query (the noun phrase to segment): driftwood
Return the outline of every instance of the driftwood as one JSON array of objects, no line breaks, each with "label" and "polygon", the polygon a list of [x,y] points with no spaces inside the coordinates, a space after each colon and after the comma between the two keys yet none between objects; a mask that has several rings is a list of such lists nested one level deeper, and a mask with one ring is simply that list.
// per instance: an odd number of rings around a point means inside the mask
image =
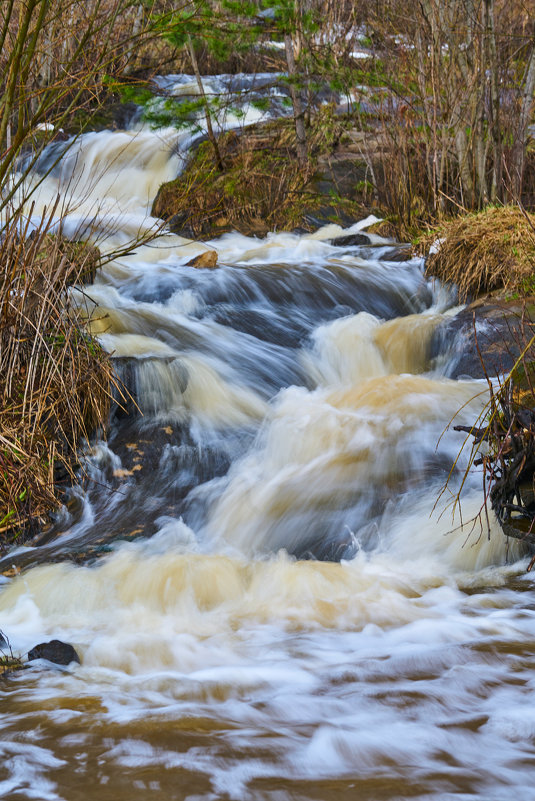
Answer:
[{"label": "driftwood", "polygon": [[[473,464],[483,466],[484,484],[486,489],[485,502],[489,501],[506,535],[535,545],[535,410],[520,404],[524,393],[512,376],[496,393],[491,387],[490,413],[487,427],[454,426],[455,430],[467,433],[474,437],[473,449],[478,451],[478,457],[473,459]],[[523,371],[523,384],[527,373]],[[533,400],[531,390],[527,395]]]},{"label": "driftwood", "polygon": [[[472,426],[456,425],[454,429],[473,437],[472,450],[465,477],[472,466],[482,466],[484,498],[478,517],[485,512],[490,537],[490,526],[488,511],[489,501],[505,535],[527,543],[535,554],[535,322],[528,313],[524,303],[520,317],[505,321],[510,335],[495,343],[497,353],[501,352],[513,365],[508,374],[500,378],[490,379],[483,354],[479,347],[475,313],[473,318],[475,346],[484,376],[488,383],[489,399],[479,417]],[[535,565],[534,555],[527,569],[531,570]]]}]

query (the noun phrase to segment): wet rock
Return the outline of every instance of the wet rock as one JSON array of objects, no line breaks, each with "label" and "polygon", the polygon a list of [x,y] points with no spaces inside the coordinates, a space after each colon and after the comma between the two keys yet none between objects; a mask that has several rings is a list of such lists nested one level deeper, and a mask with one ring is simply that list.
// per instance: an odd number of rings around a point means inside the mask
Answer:
[{"label": "wet rock", "polygon": [[398,262],[409,261],[412,257],[412,250],[410,245],[399,245],[385,252],[381,257],[381,261]]},{"label": "wet rock", "polygon": [[97,110],[87,108],[83,105],[69,117],[65,124],[67,133],[76,136],[83,130],[101,131],[106,130],[124,130],[130,127],[131,122],[139,115],[140,109],[136,103],[116,99],[114,95],[110,94],[110,98],[106,99],[102,95],[102,100]]},{"label": "wet rock", "polygon": [[177,213],[170,218],[167,222],[168,229],[173,233],[184,238],[194,240],[196,237],[196,232],[189,220],[189,215],[182,213]]},{"label": "wet rock", "polygon": [[80,485],[74,484],[67,488],[63,497],[64,501],[64,505],[69,515],[69,525],[73,525],[80,521],[83,514],[84,506],[84,495]]},{"label": "wet rock", "polygon": [[523,339],[523,330],[526,325],[521,307],[517,301],[510,302],[485,298],[477,301],[463,309],[454,317],[445,321],[435,329],[431,345],[431,355],[433,359],[440,358],[441,354],[448,353],[451,358],[447,375],[451,378],[482,378],[487,375],[491,377],[509,372],[515,363],[521,350],[520,343]]},{"label": "wet rock", "polygon": [[349,235],[333,238],[329,244],[340,247],[361,246],[366,246],[370,245],[371,241],[367,235],[360,233],[357,233]]},{"label": "wet rock", "polygon": [[53,640],[46,643],[40,643],[28,652],[28,661],[39,659],[44,659],[55,664],[64,665],[68,665],[72,662],[80,664],[80,659],[76,651],[72,645],[63,642],[59,640]]},{"label": "wet rock", "polygon": [[217,252],[213,250],[205,251],[192,259],[186,263],[186,266],[191,266],[200,269],[212,269],[217,267]]},{"label": "wet rock", "polygon": [[302,221],[309,229],[316,230],[326,225],[333,223],[339,224],[343,227],[350,227],[356,223],[359,219],[349,215],[339,208],[334,206],[323,206],[319,209],[312,212],[304,212],[302,216]]},{"label": "wet rock", "polygon": [[358,551],[358,547],[354,539],[351,535],[347,535],[327,541],[319,540],[307,544],[299,548],[294,549],[291,553],[299,560],[307,560],[329,562],[340,562],[347,559],[353,559]]}]

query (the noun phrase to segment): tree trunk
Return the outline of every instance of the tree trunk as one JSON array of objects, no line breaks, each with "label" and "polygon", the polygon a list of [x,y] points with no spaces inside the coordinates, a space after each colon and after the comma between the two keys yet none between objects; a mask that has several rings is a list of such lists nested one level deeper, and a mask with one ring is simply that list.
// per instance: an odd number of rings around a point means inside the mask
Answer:
[{"label": "tree trunk", "polygon": [[512,194],[515,200],[519,200],[521,196],[525,158],[527,133],[527,128],[530,120],[534,97],[535,85],[535,38],[531,46],[531,52],[526,67],[522,84],[521,108],[518,121],[517,131],[513,148],[511,167]]},{"label": "tree trunk", "polygon": [[492,176],[490,194],[490,202],[496,202],[502,181],[502,154],[503,150],[500,126],[499,66],[497,53],[495,25],[495,7],[494,0],[485,0],[485,21],[487,52],[488,71],[490,76],[490,123],[492,146]]},{"label": "tree trunk", "polygon": [[217,166],[220,171],[224,171],[224,167],[217,139],[214,133],[212,123],[208,101],[204,89],[193,44],[190,35],[188,35],[187,46],[200,94],[202,98],[205,111],[205,118],[208,137],[212,145],[214,152]]},{"label": "tree trunk", "polygon": [[486,107],[485,103],[486,97],[487,71],[487,55],[486,36],[482,36],[479,43],[478,52],[479,59],[475,67],[474,108],[473,147],[477,194],[476,201],[480,209],[488,203],[489,197],[487,175],[488,140],[486,128],[487,124]]},{"label": "tree trunk", "polygon": [[304,113],[299,92],[296,85],[297,75],[297,70],[294,55],[292,37],[288,34],[284,34],[285,51],[290,83],[290,93],[292,102],[296,135],[296,143],[298,160],[300,165],[304,168],[307,166],[308,158],[306,134],[304,122]]},{"label": "tree trunk", "polygon": [[455,135],[455,145],[457,153],[457,157],[462,198],[462,203],[465,208],[473,208],[475,199],[473,179],[470,167],[470,144],[464,127],[461,127],[462,123],[462,117],[460,123],[458,123]]},{"label": "tree trunk", "polygon": [[133,21],[131,37],[132,41],[132,45],[128,50],[126,56],[126,65],[124,69],[124,74],[127,75],[131,74],[133,67],[132,61],[135,50],[135,46],[141,29],[143,19],[144,9],[143,3],[139,3],[134,15],[134,21]]}]

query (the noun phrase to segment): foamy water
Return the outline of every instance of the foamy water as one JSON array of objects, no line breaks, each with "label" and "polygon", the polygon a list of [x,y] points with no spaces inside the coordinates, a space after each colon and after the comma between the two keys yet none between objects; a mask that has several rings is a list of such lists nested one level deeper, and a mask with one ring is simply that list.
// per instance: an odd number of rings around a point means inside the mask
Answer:
[{"label": "foamy water", "polygon": [[[15,551],[10,558],[23,572],[0,585],[0,626],[20,654],[53,637],[73,643],[82,663],[59,669],[38,664],[2,682],[0,796],[12,799],[319,799],[530,799],[535,754],[533,589],[521,547],[508,545],[492,516],[489,531],[477,520],[482,504],[481,476],[475,472],[466,483],[461,504],[464,526],[451,507],[467,460],[462,455],[448,489],[434,506],[464,439],[447,424],[473,422],[485,404],[485,384],[447,379],[447,353],[434,354],[430,340],[452,303],[444,291],[424,280],[421,261],[389,262],[390,243],[372,235],[369,246],[336,246],[341,228],[329,226],[312,235],[273,233],[262,240],[231,234],[202,245],[167,234],[104,266],[83,299],[94,332],[111,353],[137,401],[127,415],[116,410],[108,444],[98,443],[88,452],[86,490],[79,513],[65,512],[50,543]],[[69,181],[85,204],[64,225],[83,225],[111,250],[133,232],[152,226],[147,198],[179,165],[171,135],[140,134],[106,133],[83,137],[74,163],[68,161],[42,185],[42,202]],[[191,256],[206,248],[217,249],[220,268],[204,272],[186,266]],[[64,559],[81,552],[95,558],[84,566]],[[372,218],[350,229],[365,232]]]}]

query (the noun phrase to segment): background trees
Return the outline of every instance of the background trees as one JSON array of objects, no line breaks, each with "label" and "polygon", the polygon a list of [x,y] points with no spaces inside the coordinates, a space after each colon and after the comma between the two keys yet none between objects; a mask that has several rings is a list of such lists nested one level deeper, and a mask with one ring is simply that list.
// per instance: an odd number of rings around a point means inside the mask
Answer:
[{"label": "background trees", "polygon": [[[295,155],[304,170],[309,162],[308,128],[314,115],[314,99],[319,88],[333,87],[349,99],[349,124],[365,133],[363,155],[368,161],[376,202],[389,207],[408,224],[417,217],[432,217],[462,209],[476,209],[491,203],[521,199],[530,206],[535,200],[535,172],[527,155],[535,85],[535,0],[384,0],[335,3],[327,0],[204,0],[159,18],[160,35],[184,53],[190,68],[196,74],[210,138],[217,149],[217,125],[211,124],[221,98],[214,100],[201,92],[200,73],[237,69],[246,61],[249,69],[281,71],[290,96],[295,128]],[[180,119],[187,107],[168,98],[168,118]]]},{"label": "background trees", "polygon": [[[76,113],[85,107],[88,118],[97,112],[105,86],[103,79],[108,74],[125,72],[138,47],[151,33],[153,12],[137,0],[5,0],[0,5],[0,211],[10,201],[46,145],[62,127],[71,124]],[[28,157],[23,174],[18,171],[14,180],[15,167],[23,150]]]},{"label": "background trees", "polygon": [[531,203],[532,186],[526,183],[526,150],[535,84],[535,6],[532,0],[510,3],[503,0],[410,0],[405,4],[379,0],[367,23],[374,32],[377,50],[383,62],[387,86],[391,93],[389,115],[393,124],[388,128],[394,149],[398,139],[397,170],[417,180],[408,182],[411,192],[418,195],[429,213],[436,214],[455,208],[480,208],[490,202],[524,199]]},{"label": "background trees", "polygon": [[[307,169],[308,159],[306,117],[310,120],[316,93],[332,84],[350,91],[352,78],[350,66],[355,66],[348,57],[356,31],[354,7],[351,3],[337,5],[319,0],[204,0],[188,4],[177,11],[161,14],[156,24],[162,38],[184,55],[180,68],[194,72],[198,93],[187,96],[182,90],[175,96],[167,91],[161,92],[165,102],[156,103],[145,89],[126,87],[125,97],[133,98],[145,106],[144,118],[155,127],[168,124],[191,125],[194,111],[202,109],[203,125],[212,144],[219,169],[223,166],[217,143],[218,122],[229,108],[239,108],[231,89],[226,96],[216,96],[205,90],[200,74],[246,70],[273,73],[272,87],[279,85],[286,88],[294,119],[296,156],[302,168]],[[243,101],[243,87],[239,86],[236,91]],[[263,89],[267,90],[271,87],[266,82]]]},{"label": "background trees", "polygon": [[[376,202],[387,205],[406,220],[519,199],[530,206],[535,200],[535,177],[528,146],[535,85],[535,0],[380,0],[336,3],[332,0],[201,0],[179,4],[165,0],[5,0],[0,6],[0,167],[1,205],[11,198],[14,185],[5,182],[23,149],[35,155],[82,104],[94,109],[103,93],[103,77],[129,74],[140,47],[152,37],[154,54],[163,42],[174,54],[175,65],[195,73],[199,93],[187,103],[167,95],[164,104],[149,106],[147,118],[155,123],[183,120],[200,108],[221,169],[224,165],[217,151],[217,110],[234,99],[215,97],[204,91],[200,73],[247,68],[273,71],[275,81],[286,81],[295,125],[295,154],[304,171],[309,163],[309,129],[317,88],[331,86],[346,95],[353,111],[348,123],[366,134],[363,154],[368,160]],[[353,54],[364,43],[368,58],[358,59]],[[380,163],[377,137],[382,139],[380,151],[390,155]],[[156,70],[156,56],[148,66]]]}]

